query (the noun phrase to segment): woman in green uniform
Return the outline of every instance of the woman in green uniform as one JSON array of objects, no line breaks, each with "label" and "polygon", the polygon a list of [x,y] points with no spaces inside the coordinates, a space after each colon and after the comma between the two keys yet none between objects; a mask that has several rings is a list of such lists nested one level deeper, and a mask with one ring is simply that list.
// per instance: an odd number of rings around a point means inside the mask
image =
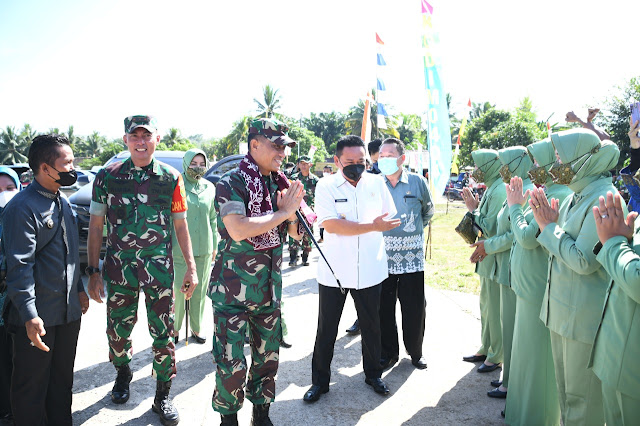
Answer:
[{"label": "woman in green uniform", "polygon": [[550,331],[552,350],[563,425],[600,425],[604,423],[601,384],[593,371],[587,368],[596,333],[600,320],[606,292],[610,279],[608,274],[596,259],[593,249],[598,241],[592,207],[598,204],[598,199],[609,191],[617,193],[608,171],[617,165],[619,151],[616,145],[610,141],[601,142],[596,134],[587,129],[575,129],[551,135],[561,163],[553,166],[550,171],[556,183],[568,185],[574,194],[566,198],[560,208],[557,200],[549,202],[541,189],[534,190],[529,201],[535,219],[542,231],[536,240],[550,253],[550,268],[540,316]]},{"label": "woman in green uniform", "polygon": [[[184,171],[183,176],[187,201],[187,221],[199,283],[190,300],[190,310],[189,315],[191,334],[197,343],[203,344],[207,340],[202,334],[201,326],[204,310],[205,296],[211,270],[212,260],[215,256],[217,243],[216,222],[216,215],[214,207],[215,185],[202,177],[210,166],[205,153],[198,149],[191,149],[185,153],[183,160]],[[186,270],[186,265],[174,232],[173,237],[173,254],[175,274],[174,288],[175,300],[175,342],[178,343],[179,333],[185,314],[185,301],[184,294],[178,291],[182,284],[182,278]],[[189,339],[189,330],[186,330],[186,338]]]},{"label": "woman in green uniform", "polygon": [[[481,337],[482,345],[475,355],[462,357],[464,361],[473,362],[485,361],[478,369],[479,372],[487,372],[495,370],[503,360],[502,334],[500,319],[500,289],[497,281],[496,266],[497,260],[495,255],[478,256],[474,253],[471,258],[472,263],[476,263],[476,272],[479,276],[481,285],[480,296],[481,328]],[[471,152],[476,168],[471,176],[478,183],[485,183],[487,189],[481,202],[472,193],[468,187],[463,189],[463,199],[468,210],[473,214],[475,223],[482,229],[482,239],[494,237],[497,232],[497,216],[506,198],[505,185],[500,178],[499,171],[501,166],[497,150],[482,149]]]},{"label": "woman in green uniform", "polygon": [[640,419],[640,251],[640,221],[633,222],[639,213],[632,212],[625,218],[623,203],[618,194],[615,198],[608,192],[606,206],[601,196],[600,208],[593,208],[597,232],[601,243],[596,246],[597,259],[612,277],[599,330],[596,337],[591,362],[593,371],[602,383],[602,392],[604,404],[604,417],[608,425],[628,425],[637,424]]},{"label": "woman in green uniform", "polygon": [[[547,278],[549,253],[539,245],[536,239],[539,228],[533,217],[532,209],[526,202],[529,192],[520,178],[515,177],[507,187],[507,199],[511,221],[514,243],[511,253],[511,281],[512,289],[516,296],[516,306],[511,358],[509,386],[510,390],[506,403],[506,423],[512,425],[560,425],[560,413],[549,331],[539,318]],[[554,198],[561,202],[572,192],[567,186],[554,184],[547,171],[556,160],[555,151],[549,138],[526,147],[535,161],[535,167],[528,173],[535,185],[544,185],[545,194],[549,199]]]},{"label": "woman in green uniform", "polygon": [[[489,397],[506,398],[509,384],[511,351],[516,304],[516,297],[511,288],[510,267],[509,263],[511,250],[514,243],[509,212],[509,207],[505,199],[497,217],[497,232],[495,236],[474,244],[477,254],[483,256],[493,253],[496,257],[496,280],[500,285],[500,316],[502,331],[503,353],[503,367],[502,382],[500,386],[487,393]],[[509,183],[513,175],[524,179],[524,187],[526,191],[534,188],[527,174],[532,166],[532,162],[525,147],[517,146],[503,149],[499,151],[499,157],[502,165],[499,172],[503,182]]]}]

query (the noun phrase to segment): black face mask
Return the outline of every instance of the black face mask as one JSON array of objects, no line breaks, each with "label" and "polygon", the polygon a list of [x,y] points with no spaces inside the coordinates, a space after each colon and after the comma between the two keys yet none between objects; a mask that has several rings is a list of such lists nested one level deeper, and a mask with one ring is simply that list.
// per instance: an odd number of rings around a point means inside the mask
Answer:
[{"label": "black face mask", "polygon": [[365,170],[365,165],[361,164],[353,164],[351,165],[343,166],[343,172],[345,176],[350,180],[357,182]]},{"label": "black face mask", "polygon": [[76,183],[77,179],[77,171],[73,170],[69,172],[61,172],[56,169],[52,167],[59,174],[59,178],[54,181],[63,187],[70,186]]}]

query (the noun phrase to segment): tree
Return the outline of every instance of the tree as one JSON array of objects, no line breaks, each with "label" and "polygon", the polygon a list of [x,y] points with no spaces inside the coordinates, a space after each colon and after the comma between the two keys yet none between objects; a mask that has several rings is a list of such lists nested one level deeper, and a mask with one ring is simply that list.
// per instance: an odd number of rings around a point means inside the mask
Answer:
[{"label": "tree", "polygon": [[311,113],[310,117],[302,120],[304,126],[308,129],[312,131],[315,135],[323,140],[324,144],[327,149],[344,135],[346,131],[345,123],[347,118],[342,114],[336,111],[329,113],[321,113],[319,114]]},{"label": "tree", "polygon": [[37,132],[32,128],[30,124],[26,123],[25,123],[20,133],[20,137],[24,139],[27,144],[30,145],[33,140],[37,135]]},{"label": "tree", "polygon": [[602,114],[596,117],[595,121],[596,125],[604,128],[610,136],[612,141],[618,145],[621,153],[617,168],[620,168],[629,155],[629,149],[630,141],[628,135],[629,130],[630,108],[630,103],[640,100],[640,77],[634,77],[623,85],[616,88],[612,96],[605,98],[603,105]]},{"label": "tree", "polygon": [[312,145],[316,147],[316,151],[312,159],[312,163],[324,162],[327,156],[329,155],[326,149],[324,141],[307,128],[300,126],[297,120],[287,117],[282,117],[283,120],[289,128],[288,134],[290,138],[296,141],[297,145],[293,148],[291,157],[294,159],[298,159],[298,151],[301,157],[303,155],[307,155]]},{"label": "tree", "polygon": [[218,158],[239,153],[239,145],[242,143],[247,143],[249,127],[253,118],[250,116],[243,116],[242,118],[233,123],[233,127],[230,133],[222,139],[220,149],[216,152],[219,154]]},{"label": "tree", "polygon": [[417,149],[419,143],[424,144],[427,134],[426,129],[422,130],[422,121],[421,117],[415,114],[403,114],[401,113],[395,117],[397,122],[396,126],[396,130],[398,133],[398,139],[404,142],[407,149]]},{"label": "tree", "polygon": [[170,148],[176,144],[183,144],[186,142],[190,142],[186,138],[182,137],[180,130],[176,128],[170,128],[167,134],[164,135],[161,141],[166,147]]},{"label": "tree", "polygon": [[26,140],[20,136],[20,134],[16,133],[15,128],[7,126],[5,130],[2,130],[0,137],[0,164],[13,164],[27,162],[28,160],[27,156],[22,153],[27,151],[27,147]]},{"label": "tree", "polygon": [[[80,149],[86,156],[91,157],[98,157],[101,153],[103,149],[103,145],[107,142],[105,137],[100,135],[96,130],[84,140],[80,142]],[[70,128],[72,131],[72,126]]]},{"label": "tree", "polygon": [[263,87],[263,100],[262,102],[255,98],[254,97],[254,101],[257,105],[257,109],[259,114],[258,117],[267,118],[272,117],[276,110],[280,108],[280,98],[278,95],[279,90],[277,89],[274,90],[269,84]]},{"label": "tree", "polygon": [[[358,104],[350,108],[345,121],[346,133],[350,135],[361,135],[363,121],[365,109],[365,101],[361,99]],[[391,116],[386,119],[387,129],[378,129],[377,116],[377,106],[374,101],[370,101],[369,108],[370,108],[371,132],[371,140],[381,137],[383,138],[386,136],[398,137],[398,133],[394,127],[395,122]],[[372,90],[372,98],[375,98],[375,90]],[[389,106],[388,110],[392,110]]]}]

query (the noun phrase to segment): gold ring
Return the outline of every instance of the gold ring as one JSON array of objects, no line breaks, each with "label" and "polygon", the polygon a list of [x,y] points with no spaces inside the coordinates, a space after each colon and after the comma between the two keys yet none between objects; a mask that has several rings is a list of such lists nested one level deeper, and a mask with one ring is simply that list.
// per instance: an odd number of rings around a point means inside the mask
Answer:
[{"label": "gold ring", "polygon": [[540,208],[540,205],[535,205],[536,209]]}]

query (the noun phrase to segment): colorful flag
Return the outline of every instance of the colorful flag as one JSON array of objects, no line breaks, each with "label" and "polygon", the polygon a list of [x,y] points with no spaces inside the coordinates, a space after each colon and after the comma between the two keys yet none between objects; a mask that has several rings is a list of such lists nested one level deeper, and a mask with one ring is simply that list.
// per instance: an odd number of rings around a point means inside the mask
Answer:
[{"label": "colorful flag", "polygon": [[378,129],[387,129],[386,120],[388,115],[384,106],[384,101],[386,88],[382,78],[385,69],[386,63],[383,57],[382,51],[383,49],[384,43],[376,32],[377,54],[377,65],[376,69],[377,79],[377,90],[376,94],[377,108],[377,125]]},{"label": "colorful flag", "polygon": [[370,108],[370,104],[372,99],[370,93],[367,93],[367,98],[366,96],[363,118],[362,122],[361,137],[363,141],[367,144],[371,141],[371,127]]},{"label": "colorful flag", "polygon": [[439,56],[437,51],[439,38],[433,24],[433,7],[425,0],[421,0],[422,12],[422,46],[424,53],[424,62],[425,84],[427,94],[428,108],[427,119],[428,125],[429,174],[432,193],[442,194],[449,179],[452,159],[450,126],[446,96],[440,76],[441,72],[439,61]]}]

